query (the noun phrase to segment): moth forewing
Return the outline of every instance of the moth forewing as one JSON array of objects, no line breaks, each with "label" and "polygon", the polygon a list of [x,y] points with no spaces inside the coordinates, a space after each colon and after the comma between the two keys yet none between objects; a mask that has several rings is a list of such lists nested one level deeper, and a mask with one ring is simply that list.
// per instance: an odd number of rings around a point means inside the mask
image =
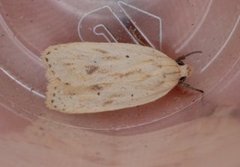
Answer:
[{"label": "moth forewing", "polygon": [[47,69],[48,89],[46,103],[49,108],[68,113],[90,113],[114,110],[136,106],[151,102],[158,99],[168,93],[172,88],[178,84],[180,78],[188,75],[187,66],[180,66],[172,59],[161,52],[149,47],[131,44],[115,43],[95,43],[79,42],[77,43],[62,44],[49,47],[43,53],[42,57],[45,62]]}]

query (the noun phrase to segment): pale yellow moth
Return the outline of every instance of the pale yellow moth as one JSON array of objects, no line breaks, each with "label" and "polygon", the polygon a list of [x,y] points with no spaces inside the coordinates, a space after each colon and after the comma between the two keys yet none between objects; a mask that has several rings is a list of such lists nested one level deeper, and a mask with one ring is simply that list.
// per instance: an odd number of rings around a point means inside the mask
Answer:
[{"label": "pale yellow moth", "polygon": [[91,113],[116,110],[140,105],[154,101],[164,96],[180,82],[189,76],[190,68],[179,59],[178,63],[163,53],[152,48],[133,44],[113,43],[99,43],[77,42],[76,43],[62,44],[51,46],[43,52],[42,57],[47,67],[47,76],[48,82],[46,97],[46,104],[48,108],[67,113]]}]

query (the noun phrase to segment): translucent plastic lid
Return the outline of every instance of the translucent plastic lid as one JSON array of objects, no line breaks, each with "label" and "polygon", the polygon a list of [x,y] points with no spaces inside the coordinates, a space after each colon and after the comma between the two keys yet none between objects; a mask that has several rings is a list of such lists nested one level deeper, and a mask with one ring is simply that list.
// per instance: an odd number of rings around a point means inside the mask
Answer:
[{"label": "translucent plastic lid", "polygon": [[[19,1],[13,0],[0,0],[0,63],[1,67],[0,74],[0,105],[31,120],[40,119],[47,121],[80,128],[98,130],[116,130],[142,126],[157,123],[171,124],[177,120],[183,121],[205,113],[201,110],[209,111],[211,106],[228,104],[229,105],[238,105],[240,97],[238,89],[240,82],[240,49],[239,45],[240,41],[240,9],[238,0],[234,0],[229,3],[225,1],[200,0],[166,1],[155,0],[150,2],[144,1],[97,1],[61,0],[57,1],[49,0],[23,0]],[[188,83],[205,91],[205,95],[177,87],[166,96],[154,102],[145,105],[117,111],[96,114],[70,115],[48,110],[44,104],[46,87],[45,69],[39,57],[42,51],[50,45],[77,41],[120,42],[142,44],[158,49],[175,59],[180,56],[189,52],[199,50],[204,53],[187,58],[185,62],[191,66],[193,70],[192,76],[188,79]]]}]

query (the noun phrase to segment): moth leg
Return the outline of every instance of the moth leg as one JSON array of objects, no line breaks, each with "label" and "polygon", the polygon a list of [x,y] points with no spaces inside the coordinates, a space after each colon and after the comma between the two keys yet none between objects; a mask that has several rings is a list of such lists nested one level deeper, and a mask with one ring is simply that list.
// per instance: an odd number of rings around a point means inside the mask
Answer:
[{"label": "moth leg", "polygon": [[180,57],[176,59],[176,62],[180,65],[184,65],[184,64],[183,60],[187,57],[194,54],[201,53],[203,52],[201,51],[195,51],[191,52],[185,55],[181,56]]},{"label": "moth leg", "polygon": [[181,86],[195,91],[202,93],[204,93],[204,91],[203,90],[192,87],[190,84],[183,82],[180,81],[179,84]]}]

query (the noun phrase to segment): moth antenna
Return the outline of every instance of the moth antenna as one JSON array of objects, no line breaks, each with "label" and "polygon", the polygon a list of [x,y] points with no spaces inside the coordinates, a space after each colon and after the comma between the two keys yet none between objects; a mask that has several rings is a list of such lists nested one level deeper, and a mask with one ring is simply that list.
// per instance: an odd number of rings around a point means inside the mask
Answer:
[{"label": "moth antenna", "polygon": [[185,58],[194,54],[202,53],[202,51],[194,51],[192,52],[191,52],[185,55],[181,56],[180,57],[176,59],[176,62],[180,65],[184,65],[184,62],[183,61]]},{"label": "moth antenna", "polygon": [[196,91],[201,93],[205,93],[204,92],[203,90],[192,87],[190,84],[183,82],[180,80],[179,85],[186,88]]}]

